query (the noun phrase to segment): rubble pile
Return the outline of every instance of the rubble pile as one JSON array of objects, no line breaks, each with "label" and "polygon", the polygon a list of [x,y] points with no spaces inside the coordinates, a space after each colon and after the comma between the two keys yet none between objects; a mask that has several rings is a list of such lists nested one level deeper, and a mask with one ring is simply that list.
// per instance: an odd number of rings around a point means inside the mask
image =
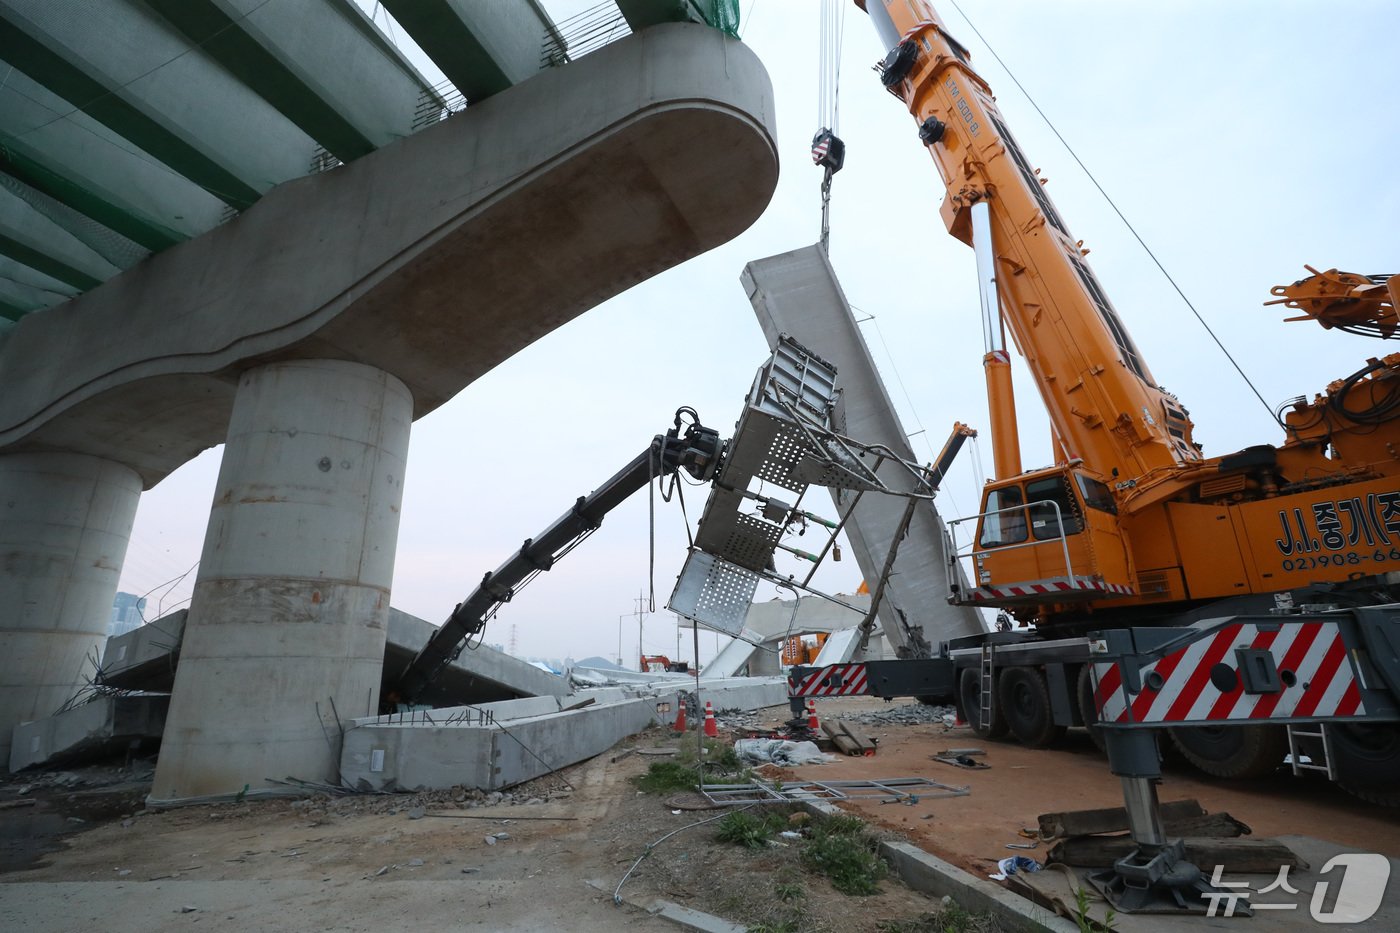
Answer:
[{"label": "rubble pile", "polygon": [[954,706],[928,705],[916,702],[910,702],[897,705],[892,705],[880,710],[841,714],[841,719],[866,725],[913,725],[951,722],[956,713]]}]

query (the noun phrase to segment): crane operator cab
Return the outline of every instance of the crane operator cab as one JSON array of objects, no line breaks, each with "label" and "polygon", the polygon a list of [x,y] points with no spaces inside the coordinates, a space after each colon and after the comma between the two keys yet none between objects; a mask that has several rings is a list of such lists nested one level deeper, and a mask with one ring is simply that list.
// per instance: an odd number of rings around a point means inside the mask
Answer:
[{"label": "crane operator cab", "polygon": [[1132,596],[1131,577],[1116,517],[1116,504],[1109,486],[1080,469],[1078,462],[1025,473],[1010,479],[987,483],[972,548],[974,588],[956,593],[956,603],[1008,605],[1045,603],[1047,596],[1069,600]]}]

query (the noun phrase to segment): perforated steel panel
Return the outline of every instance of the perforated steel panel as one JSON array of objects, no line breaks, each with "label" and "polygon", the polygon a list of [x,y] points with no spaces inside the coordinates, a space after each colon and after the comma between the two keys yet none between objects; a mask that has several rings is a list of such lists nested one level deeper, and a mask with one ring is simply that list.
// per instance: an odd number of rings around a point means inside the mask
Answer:
[{"label": "perforated steel panel", "polygon": [[873,491],[883,489],[884,485],[872,471],[861,462],[845,455],[844,451],[830,450],[831,458],[807,455],[791,471],[792,478],[810,484],[828,488]]},{"label": "perforated steel panel", "polygon": [[695,550],[690,553],[667,606],[672,611],[701,625],[735,636],[741,632],[759,580],[758,574],[702,551]]}]

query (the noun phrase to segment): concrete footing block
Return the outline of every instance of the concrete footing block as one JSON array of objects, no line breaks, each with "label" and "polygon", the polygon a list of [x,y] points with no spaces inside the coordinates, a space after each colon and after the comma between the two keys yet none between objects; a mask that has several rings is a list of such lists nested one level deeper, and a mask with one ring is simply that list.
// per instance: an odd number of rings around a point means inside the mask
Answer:
[{"label": "concrete footing block", "polygon": [[100,697],[84,705],[44,719],[19,724],[14,727],[9,762],[11,772],[42,766],[61,766],[74,762],[125,751],[134,744],[152,746],[161,738],[169,703],[169,696],[138,696],[134,697]]}]

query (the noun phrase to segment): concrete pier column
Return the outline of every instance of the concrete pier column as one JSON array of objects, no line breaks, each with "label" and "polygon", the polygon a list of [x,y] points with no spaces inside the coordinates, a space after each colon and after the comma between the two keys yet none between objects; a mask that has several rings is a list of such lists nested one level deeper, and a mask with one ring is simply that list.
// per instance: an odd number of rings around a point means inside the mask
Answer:
[{"label": "concrete pier column", "polygon": [[12,729],[19,722],[50,716],[95,673],[88,659],[99,654],[107,634],[112,605],[142,487],[140,477],[130,468],[91,456],[65,453],[13,453],[0,456],[0,641],[0,770],[8,770]]},{"label": "concrete pier column", "polygon": [[410,391],[396,377],[362,364],[325,359],[272,363],[245,373],[240,380],[188,619],[151,799],[157,802],[267,788],[266,779],[337,780],[341,721],[376,712],[412,407]]}]

